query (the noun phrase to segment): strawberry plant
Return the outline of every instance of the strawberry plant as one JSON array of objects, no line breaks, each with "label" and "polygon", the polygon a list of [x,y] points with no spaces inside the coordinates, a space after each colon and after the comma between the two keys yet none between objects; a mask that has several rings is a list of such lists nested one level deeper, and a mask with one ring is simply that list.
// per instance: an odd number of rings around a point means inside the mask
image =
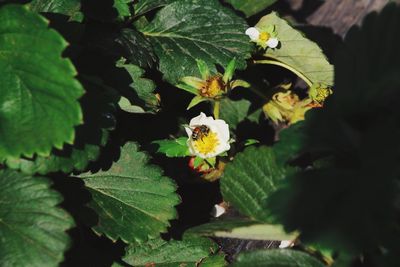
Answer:
[{"label": "strawberry plant", "polygon": [[[368,15],[360,26],[354,26],[340,44],[332,43],[337,53],[327,58],[320,44],[303,33],[299,24],[275,10],[277,0],[248,1],[240,0],[116,0],[99,1],[79,0],[50,0],[6,1],[0,4],[0,265],[5,266],[276,266],[311,267],[336,266],[398,266],[400,233],[399,216],[400,183],[397,162],[400,157],[397,139],[400,119],[396,106],[399,89],[400,7],[389,3],[381,12]],[[243,249],[243,245],[234,245],[236,241],[257,243],[254,249]]]}]

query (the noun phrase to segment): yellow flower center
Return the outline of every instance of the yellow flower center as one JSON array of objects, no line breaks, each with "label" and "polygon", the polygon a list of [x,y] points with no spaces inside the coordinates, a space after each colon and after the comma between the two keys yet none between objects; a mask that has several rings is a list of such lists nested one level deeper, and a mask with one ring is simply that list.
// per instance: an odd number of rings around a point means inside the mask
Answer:
[{"label": "yellow flower center", "polygon": [[270,37],[270,34],[266,32],[262,32],[261,34],[260,32],[259,39],[260,40],[264,42],[268,41]]},{"label": "yellow flower center", "polygon": [[224,91],[225,86],[221,76],[217,75],[208,79],[204,85],[200,90],[201,95],[203,96],[212,98],[217,96],[223,93]]},{"label": "yellow flower center", "polygon": [[328,96],[332,94],[332,90],[329,88],[318,88],[317,91],[317,93],[314,99],[317,103],[322,104]]},{"label": "yellow flower center", "polygon": [[206,155],[211,153],[215,153],[216,149],[220,143],[217,137],[217,134],[211,131],[206,135],[203,135],[196,140],[192,140],[193,143],[193,147],[200,153]]}]

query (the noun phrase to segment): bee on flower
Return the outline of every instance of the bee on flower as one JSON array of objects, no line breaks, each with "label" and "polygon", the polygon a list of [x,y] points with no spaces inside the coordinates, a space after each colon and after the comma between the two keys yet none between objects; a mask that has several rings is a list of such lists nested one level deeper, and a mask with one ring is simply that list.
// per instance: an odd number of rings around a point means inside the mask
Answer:
[{"label": "bee on flower", "polygon": [[279,43],[280,43],[277,37],[277,34],[276,27],[272,25],[270,26],[264,30],[262,30],[256,27],[251,27],[246,30],[245,34],[249,36],[250,40],[265,49],[268,47],[273,49],[278,47]]},{"label": "bee on flower", "polygon": [[189,150],[190,154],[204,159],[212,158],[225,152],[230,149],[230,138],[229,127],[227,123],[223,120],[219,119],[215,119],[211,116],[207,117],[202,111],[200,115],[191,119],[189,125],[185,127],[186,132],[188,136],[187,143]]}]

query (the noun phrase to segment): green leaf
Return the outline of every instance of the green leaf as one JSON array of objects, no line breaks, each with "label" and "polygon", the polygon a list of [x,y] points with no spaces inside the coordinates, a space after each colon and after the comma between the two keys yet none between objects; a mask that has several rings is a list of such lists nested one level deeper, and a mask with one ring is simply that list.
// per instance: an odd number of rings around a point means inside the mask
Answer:
[{"label": "green leaf", "polygon": [[69,16],[71,21],[82,22],[84,16],[81,10],[81,0],[32,0],[28,5],[31,10],[35,12],[54,13],[62,14]]},{"label": "green leaf", "polygon": [[187,137],[181,137],[176,139],[170,140],[159,140],[152,142],[159,146],[157,152],[165,154],[168,157],[183,157],[190,156],[190,155],[187,143]]},{"label": "green leaf", "polygon": [[64,143],[72,144],[75,136],[74,126],[82,123],[82,113],[77,99],[84,93],[82,87],[74,77],[77,73],[70,61],[62,58],[61,54],[66,46],[65,40],[55,31],[48,28],[47,23],[40,15],[28,11],[25,6],[7,5],[0,8],[0,70],[1,74],[0,83],[2,90],[0,94],[0,161],[10,157],[16,158],[21,155],[30,156],[36,153],[42,156],[47,156],[53,147],[61,149]]},{"label": "green leaf", "polygon": [[112,101],[116,101],[107,92],[103,92],[97,83],[93,84],[85,81],[85,86],[87,93],[82,97],[81,102],[85,124],[81,125],[76,128],[76,137],[73,145],[64,145],[63,150],[53,149],[49,156],[40,156],[36,155],[32,158],[9,158],[4,162],[9,168],[21,170],[23,173],[30,174],[40,173],[41,175],[60,171],[67,173],[74,171],[83,171],[90,162],[94,161],[98,158],[102,146],[106,145],[109,135],[108,130],[114,127],[115,119],[113,115],[115,111],[115,107]]},{"label": "green leaf", "polygon": [[96,173],[88,173],[80,175],[92,196],[92,200],[89,204],[97,213],[99,217],[99,223],[93,228],[96,232],[104,234],[114,241],[120,238],[127,243],[135,241],[145,241],[149,238],[157,237],[161,232],[165,232],[170,220],[176,218],[176,211],[174,207],[180,202],[179,198],[175,192],[176,186],[172,180],[163,176],[161,170],[155,166],[148,164],[148,156],[144,153],[138,151],[138,146],[133,143],[127,143],[122,149],[119,161],[112,166],[109,170]]},{"label": "green leaf", "polygon": [[[126,82],[121,80],[120,83],[116,89],[124,96],[129,100],[129,102],[138,107],[137,109],[139,113],[146,112],[153,113],[159,110],[159,101],[156,96],[154,90],[155,92],[156,87],[155,83],[151,80],[143,77],[145,72],[143,69],[135,65],[128,64],[121,60],[117,62],[117,67],[125,69],[128,72],[130,81],[127,83],[131,82],[128,88],[125,87]],[[128,103],[120,103],[125,106],[124,110],[127,110]]]},{"label": "green leaf", "polygon": [[261,224],[257,222],[248,220],[230,219],[225,220],[219,220],[209,223],[194,227],[189,229],[185,234],[195,234],[214,237],[227,238],[232,238],[250,240],[293,240],[299,235],[296,233],[286,233],[281,225],[273,224]]},{"label": "green leaf", "polygon": [[69,246],[69,238],[65,231],[74,225],[72,218],[64,211],[56,206],[62,201],[61,195],[50,189],[50,182],[46,179],[42,177],[32,177],[24,175],[14,171],[6,170],[0,170],[0,266],[57,266],[63,259],[63,255]]},{"label": "green leaf", "polygon": [[176,0],[139,0],[135,5],[135,16],[140,16],[152,10],[163,7],[173,2],[178,1]]},{"label": "green leaf", "polygon": [[269,58],[282,62],[297,70],[309,79],[313,83],[320,83],[329,86],[333,86],[333,67],[327,60],[320,47],[315,43],[308,39],[300,32],[291,27],[288,22],[280,18],[274,11],[272,13],[261,18],[255,27],[264,30],[273,25],[275,27],[280,45],[275,49],[267,49],[264,55]]},{"label": "green leaf", "polygon": [[158,59],[154,52],[151,44],[143,35],[143,34],[133,29],[123,28],[115,41],[119,47],[121,51],[123,56],[128,59],[131,64],[136,65],[143,68],[151,68],[157,63]]},{"label": "green leaf", "polygon": [[81,171],[85,169],[90,162],[95,161],[98,157],[100,153],[100,147],[97,145],[86,144],[81,148],[72,146],[65,149],[61,151],[57,151],[53,152],[50,156],[46,157],[37,156],[33,159],[20,158],[10,159],[6,160],[6,165],[10,168],[17,170],[21,170],[21,172],[28,174],[36,174],[34,173],[45,174],[60,171],[68,173],[74,170]]},{"label": "green leaf", "polygon": [[126,254],[123,260],[127,263],[133,266],[148,266],[152,263],[160,267],[192,266],[196,266],[206,258],[213,254],[217,251],[218,246],[210,240],[206,238],[198,237],[188,237],[180,241],[173,240],[169,241],[166,241],[159,238],[151,240],[150,241],[139,246],[131,245],[126,249]]},{"label": "green leaf", "polygon": [[226,121],[226,122],[229,126],[231,129],[235,130],[239,123],[243,121],[247,116],[249,112],[251,104],[251,102],[245,99],[237,100],[232,100],[228,98],[226,98],[221,101],[220,102],[220,118]]},{"label": "green leaf", "polygon": [[258,13],[267,8],[271,5],[275,3],[277,0],[259,0],[255,1],[243,0],[223,0],[228,3],[229,3],[236,9],[243,12],[246,16],[247,17],[249,17]]},{"label": "green leaf", "polygon": [[270,214],[266,207],[268,197],[277,189],[279,184],[285,177],[288,171],[280,166],[276,161],[274,152],[272,148],[264,147],[257,148],[252,146],[247,148],[242,153],[238,153],[232,163],[228,164],[221,180],[221,190],[224,200],[230,203],[243,214],[259,221],[264,221],[268,223]]},{"label": "green leaf", "polygon": [[251,46],[246,35],[244,33],[247,27],[246,22],[229,9],[224,7],[217,0],[181,0],[173,3],[165,7],[157,13],[156,17],[142,31],[151,41],[160,60],[159,69],[164,74],[164,78],[171,83],[175,84],[182,78],[186,76],[201,76],[197,66],[196,58],[200,58],[206,62],[210,70],[216,72],[215,64],[225,66],[236,56],[239,70],[245,68],[246,64],[245,59],[250,56]]},{"label": "green leaf", "polygon": [[289,161],[299,155],[305,145],[306,137],[304,121],[300,121],[283,130],[279,132],[279,141],[274,146],[274,150],[276,154],[277,162],[284,165]]},{"label": "green leaf", "polygon": [[119,19],[125,19],[123,18],[128,17],[132,14],[130,12],[130,8],[129,4],[133,1],[131,0],[114,0],[114,4],[113,7],[117,10]]},{"label": "green leaf", "polygon": [[228,264],[225,260],[225,256],[223,254],[219,254],[217,255],[213,255],[202,260],[200,264],[197,266],[202,267],[221,267],[228,266]]},{"label": "green leaf", "polygon": [[294,250],[284,249],[275,249],[271,250],[262,250],[247,252],[239,254],[236,261],[232,266],[237,267],[246,267],[250,266],[255,267],[324,267],[325,265],[321,262],[306,253]]}]

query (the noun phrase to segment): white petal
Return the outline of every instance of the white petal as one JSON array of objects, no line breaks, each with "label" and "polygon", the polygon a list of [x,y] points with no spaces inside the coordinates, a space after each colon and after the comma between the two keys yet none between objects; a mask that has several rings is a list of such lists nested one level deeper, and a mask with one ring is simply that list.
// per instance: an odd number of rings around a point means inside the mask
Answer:
[{"label": "white petal", "polygon": [[284,249],[282,248],[287,248],[293,246],[293,241],[289,240],[282,240],[279,246],[279,248]]},{"label": "white petal", "polygon": [[191,119],[189,124],[191,127],[201,125],[203,124],[201,123],[206,117],[206,115],[202,112],[201,111],[200,115]]},{"label": "white petal", "polygon": [[258,40],[260,33],[258,29],[254,27],[251,27],[246,30],[245,34],[249,36],[250,39],[254,41],[257,40]]},{"label": "white petal", "polygon": [[191,155],[195,155],[200,156],[196,154],[198,154],[194,148],[192,144],[192,140],[189,138],[187,141],[188,148]]},{"label": "white petal", "polygon": [[211,213],[212,216],[217,218],[218,217],[219,217],[225,213],[226,211],[227,210],[223,207],[217,204],[216,205],[215,204]]},{"label": "white petal", "polygon": [[228,142],[230,138],[229,126],[224,120],[218,119],[214,121],[214,123],[218,129],[217,131],[217,135],[218,133],[220,139],[224,142]]},{"label": "white petal", "polygon": [[192,129],[191,129],[188,127],[184,127],[187,134],[189,138],[192,136]]},{"label": "white petal", "polygon": [[278,45],[279,44],[279,40],[276,38],[269,38],[266,43],[268,47],[272,48],[276,48]]}]

